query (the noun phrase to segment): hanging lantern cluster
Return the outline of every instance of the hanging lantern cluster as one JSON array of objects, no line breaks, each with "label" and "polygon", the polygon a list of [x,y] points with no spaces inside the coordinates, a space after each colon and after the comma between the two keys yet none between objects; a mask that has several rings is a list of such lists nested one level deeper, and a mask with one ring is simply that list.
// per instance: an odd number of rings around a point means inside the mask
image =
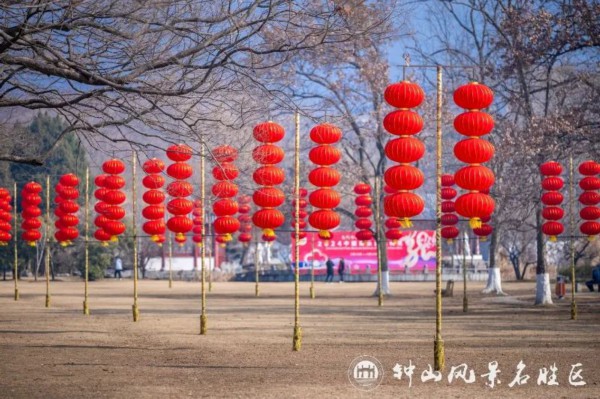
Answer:
[{"label": "hanging lantern cluster", "polygon": [[193,209],[193,202],[187,198],[193,194],[193,186],[187,181],[193,174],[193,170],[190,164],[186,163],[192,156],[192,149],[188,146],[184,144],[170,145],[166,151],[166,155],[173,163],[168,166],[166,172],[174,181],[170,182],[167,187],[167,192],[171,198],[167,204],[167,211],[172,215],[167,222],[167,227],[171,232],[176,233],[174,239],[180,246],[184,244],[186,240],[185,234],[191,231],[193,227],[193,222],[189,215]]},{"label": "hanging lantern cluster", "polygon": [[238,213],[239,213],[238,220],[240,224],[238,241],[246,245],[251,242],[252,238],[252,219],[250,215],[252,198],[247,195],[241,195],[238,199],[239,204]]},{"label": "hanging lantern cluster", "polygon": [[409,164],[416,162],[422,158],[425,152],[425,144],[415,137],[423,128],[423,119],[419,114],[411,109],[419,106],[424,100],[424,92],[419,85],[408,81],[403,81],[388,86],[384,93],[384,98],[389,105],[398,109],[391,112],[384,118],[383,126],[389,133],[398,137],[389,141],[385,147],[385,154],[391,160],[400,164],[390,167],[385,171],[384,178],[386,184],[397,192],[384,197],[384,211],[387,216],[399,219],[401,227],[407,228],[412,226],[410,219],[419,215],[423,211],[425,203],[421,197],[413,192],[424,184],[424,175],[418,168]]},{"label": "hanging lantern cluster", "polygon": [[162,189],[165,184],[165,180],[163,173],[165,169],[165,165],[163,161],[157,158],[153,158],[148,160],[143,164],[142,168],[146,175],[142,180],[145,191],[142,198],[146,205],[142,211],[142,216],[147,220],[142,227],[143,231],[150,236],[150,240],[161,246],[166,239],[165,235],[166,229],[164,200],[165,202],[165,195]]},{"label": "hanging lantern cluster", "polygon": [[42,214],[41,208],[39,206],[42,201],[40,194],[42,190],[42,185],[32,181],[25,184],[21,192],[22,216],[22,222],[21,226],[23,231],[22,238],[29,246],[35,246],[36,242],[40,240],[42,236],[40,230],[42,224],[39,218]]},{"label": "hanging lantern cluster", "polygon": [[[388,217],[385,221],[385,238],[395,244],[402,236],[401,230],[402,225],[399,218],[394,217]],[[399,193],[397,192],[399,191],[387,185],[384,185],[384,192],[386,195],[384,198],[384,202],[385,204],[385,199],[388,196]]]},{"label": "hanging lantern cluster", "polygon": [[256,184],[263,187],[258,188],[253,195],[253,201],[260,209],[253,214],[252,219],[254,225],[262,229],[262,240],[268,242],[276,240],[275,229],[281,226],[285,220],[283,213],[276,208],[283,204],[285,200],[285,195],[281,190],[275,187],[283,183],[285,176],[283,169],[275,166],[284,159],[285,154],[282,148],[274,144],[282,140],[285,136],[285,132],[282,126],[276,123],[269,121],[255,126],[253,130],[253,137],[262,144],[253,149],[252,156],[254,161],[262,165],[254,172],[253,177]]},{"label": "hanging lantern cluster", "polygon": [[337,227],[341,221],[340,215],[333,210],[341,203],[341,196],[337,191],[333,189],[341,180],[341,173],[330,166],[337,163],[341,158],[341,151],[332,145],[341,140],[342,132],[339,128],[331,124],[326,123],[315,126],[310,132],[310,137],[312,141],[318,145],[310,150],[309,155],[310,159],[317,167],[310,172],[308,178],[311,184],[318,188],[309,195],[309,202],[315,210],[309,215],[309,222],[311,226],[319,231],[319,237],[324,240],[330,240],[332,236],[331,230]]},{"label": "hanging lantern cluster", "polygon": [[0,246],[6,246],[12,238],[11,231],[12,227],[11,223],[12,217],[11,213],[12,209],[11,201],[12,199],[9,191],[4,188],[0,188]]},{"label": "hanging lantern cluster", "polygon": [[580,216],[584,221],[580,226],[580,230],[582,234],[587,235],[590,240],[594,239],[600,232],[600,224],[598,220],[600,217],[600,208],[596,206],[600,201],[600,195],[597,190],[600,190],[600,178],[596,175],[600,174],[600,164],[591,160],[582,162],[579,167],[579,173],[584,176],[579,182],[579,186],[584,191],[580,194],[579,201],[584,206],[580,211]]},{"label": "hanging lantern cluster", "polygon": [[454,199],[457,195],[457,191],[453,187],[455,184],[454,176],[451,174],[443,174],[441,177],[441,183],[442,187],[441,191],[442,207],[441,226],[442,224],[441,234],[442,238],[446,239],[449,244],[452,244],[453,240],[458,236],[460,232],[456,225],[458,224],[459,219],[455,212],[455,206]]},{"label": "hanging lantern cluster", "polygon": [[202,233],[203,233],[202,229],[204,221],[203,219],[202,204],[202,200],[195,200],[193,204],[193,209],[192,213],[193,217],[192,221],[193,223],[192,234],[193,232],[192,238],[193,242],[199,247],[202,247],[203,243],[203,237]]},{"label": "hanging lantern cluster", "polygon": [[[458,142],[454,148],[454,153],[457,159],[469,165],[458,170],[454,175],[455,183],[460,187],[468,192],[458,197],[455,203],[456,210],[458,214],[469,219],[470,227],[479,230],[482,226],[482,219],[488,219],[494,211],[495,203],[488,193],[495,180],[493,171],[482,164],[489,161],[493,157],[495,150],[494,146],[488,141],[481,138],[491,132],[494,126],[494,121],[492,116],[480,110],[490,107],[493,101],[493,91],[485,85],[475,82],[471,82],[458,88],[454,93],[454,101],[458,106],[468,111],[458,115],[454,120],[455,130],[468,138]],[[489,230],[488,228],[482,227],[485,231]]]},{"label": "hanging lantern cluster", "polygon": [[104,232],[108,235],[111,242],[118,242],[118,236],[124,233],[126,229],[125,224],[121,221],[125,216],[125,210],[121,205],[125,202],[126,198],[125,194],[121,189],[125,187],[126,181],[121,175],[125,170],[125,165],[120,159],[112,159],[103,163],[102,170],[106,174],[102,182],[104,190],[101,200],[106,204],[101,214],[104,219],[101,227]]},{"label": "hanging lantern cluster", "polygon": [[55,187],[56,196],[55,199],[56,207],[54,213],[57,218],[55,223],[56,231],[54,235],[55,239],[62,246],[70,245],[79,235],[77,227],[79,223],[79,219],[76,214],[79,209],[77,202],[79,195],[77,188],[79,181],[78,177],[74,174],[69,173],[62,176]]},{"label": "hanging lantern cluster", "polygon": [[232,235],[240,229],[240,222],[235,216],[239,209],[238,201],[232,199],[238,195],[238,186],[233,182],[239,173],[233,162],[237,159],[238,153],[236,149],[228,145],[223,145],[213,149],[213,155],[217,163],[213,170],[213,176],[217,182],[213,185],[212,190],[213,195],[219,198],[213,205],[213,211],[216,216],[213,227],[216,235],[217,243],[224,244],[232,240]]},{"label": "hanging lantern cluster", "polygon": [[551,161],[541,164],[540,171],[544,177],[541,184],[543,191],[541,200],[544,205],[542,216],[546,221],[542,226],[542,233],[549,236],[550,241],[556,241],[558,235],[562,234],[564,230],[564,226],[560,221],[564,215],[564,211],[560,206],[563,201],[563,196],[560,191],[564,185],[563,179],[559,176],[562,172],[563,168],[558,162]]},{"label": "hanging lantern cluster", "polygon": [[371,188],[367,183],[359,183],[354,186],[354,191],[357,196],[355,199],[355,204],[357,208],[356,212],[362,213],[364,211],[357,211],[361,208],[366,208],[365,214],[369,213],[369,217],[360,217],[356,219],[355,226],[358,230],[356,233],[356,237],[358,241],[368,241],[374,238],[371,230],[372,222],[370,216],[371,212],[372,198],[370,194]]},{"label": "hanging lantern cluster", "polygon": [[[306,238],[306,234],[305,230],[307,225],[306,218],[308,215],[306,209],[308,205],[306,198],[308,196],[308,192],[306,188],[300,188],[299,191],[299,222],[299,240]],[[291,221],[291,227],[293,231],[291,233],[291,238],[295,240],[295,217],[296,213],[295,212],[296,200],[295,195],[292,201],[292,213],[294,216]]]},{"label": "hanging lantern cluster", "polygon": [[[103,200],[108,190],[105,187],[106,174],[100,174],[94,179],[94,183],[97,188],[94,192],[94,197],[98,200],[94,207],[97,214],[94,223],[97,229],[94,233],[94,238],[101,242],[102,246],[107,246],[111,238],[110,234],[103,229],[109,219],[104,214],[106,210],[110,205]],[[59,209],[63,207],[59,205]]]}]

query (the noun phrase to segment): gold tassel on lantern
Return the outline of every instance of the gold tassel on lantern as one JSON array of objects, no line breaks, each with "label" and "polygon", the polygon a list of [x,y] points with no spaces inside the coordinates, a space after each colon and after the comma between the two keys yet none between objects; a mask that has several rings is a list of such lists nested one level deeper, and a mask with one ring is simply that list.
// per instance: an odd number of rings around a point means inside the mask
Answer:
[{"label": "gold tassel on lantern", "polygon": [[402,228],[409,228],[413,226],[413,225],[409,218],[405,217],[403,218],[399,218],[399,221]]},{"label": "gold tassel on lantern", "polygon": [[476,217],[469,219],[469,226],[473,229],[477,228],[481,228],[482,224],[482,222],[480,218]]},{"label": "gold tassel on lantern", "polygon": [[330,239],[331,237],[331,233],[329,231],[325,230],[322,230],[318,232],[320,238],[325,239]]},{"label": "gold tassel on lantern", "polygon": [[549,238],[550,241],[552,242],[556,242],[557,240],[557,236],[553,235],[552,234]]},{"label": "gold tassel on lantern", "polygon": [[268,229],[263,229],[263,235],[266,237],[275,237],[275,233],[273,229],[267,228]]}]

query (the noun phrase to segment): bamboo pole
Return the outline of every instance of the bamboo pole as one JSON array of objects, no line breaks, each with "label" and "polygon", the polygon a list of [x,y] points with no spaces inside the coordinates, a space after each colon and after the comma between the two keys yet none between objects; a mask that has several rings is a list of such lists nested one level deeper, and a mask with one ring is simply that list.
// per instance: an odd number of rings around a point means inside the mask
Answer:
[{"label": "bamboo pole", "polygon": [[169,264],[169,274],[168,287],[172,289],[172,259],[173,255],[172,242],[173,238],[171,233],[169,236],[168,244]]},{"label": "bamboo pole", "polygon": [[381,182],[379,177],[375,176],[374,184],[375,206],[375,226],[376,232],[375,236],[376,240],[377,268],[378,287],[377,291],[378,297],[378,305],[379,307],[383,306],[384,295],[382,283],[382,268],[383,256],[381,248],[381,242],[382,238],[380,233],[382,229],[381,226],[381,209],[380,205],[381,189]]},{"label": "bamboo pole", "polygon": [[14,256],[14,270],[13,274],[14,284],[14,300],[17,301],[19,300],[19,296],[18,281],[19,276],[18,267],[18,251],[17,228],[17,215],[17,184],[18,183],[14,182],[13,190],[14,194],[13,201],[13,227],[14,225],[13,234]]},{"label": "bamboo pole", "polygon": [[84,271],[84,290],[83,313],[85,315],[90,315],[88,300],[88,292],[89,270],[89,167],[87,167],[85,175],[85,205],[84,216],[85,220],[84,249],[85,260],[84,261],[85,270]]},{"label": "bamboo pole", "polygon": [[134,301],[132,307],[133,319],[134,323],[138,321],[140,312],[138,306],[138,247],[136,217],[137,210],[136,203],[137,205],[136,190],[136,176],[137,154],[135,150],[132,153],[132,214],[133,258],[133,299]]},{"label": "bamboo pole", "polygon": [[467,285],[466,261],[466,256],[465,252],[466,242],[467,238],[465,237],[463,239],[462,254],[462,258],[463,280],[463,312],[468,312],[468,306]]},{"label": "bamboo pole", "polygon": [[311,275],[310,294],[310,299],[315,299],[314,277],[314,253],[315,235],[311,233],[311,252],[312,256],[311,263],[311,267],[310,271]]},{"label": "bamboo pole", "polygon": [[[212,292],[212,276],[215,269],[217,265],[217,260],[219,248],[218,244],[215,239],[216,236],[212,227],[212,223],[209,223],[209,233],[212,237],[211,244],[211,252],[213,256],[213,267],[210,271],[209,269],[208,278],[208,293]],[[211,220],[212,222],[212,218],[211,216]]]},{"label": "bamboo pole", "polygon": [[50,249],[50,226],[49,228],[50,220],[50,178],[48,174],[46,177],[46,224],[45,233],[46,237],[45,242],[45,250],[46,254],[45,261],[45,269],[46,291],[45,307],[49,309],[51,300],[50,289]]},{"label": "bamboo pole", "polygon": [[256,231],[254,235],[256,240],[255,243],[255,262],[254,260],[255,268],[255,296],[258,297],[260,293],[259,288],[259,262],[258,264],[259,256],[259,237],[258,233],[257,234]]},{"label": "bamboo pole", "polygon": [[299,287],[299,260],[300,256],[299,251],[299,237],[300,231],[299,226],[300,200],[300,159],[299,155],[300,149],[300,116],[297,111],[295,114],[295,160],[294,164],[295,174],[294,178],[295,214],[295,218],[294,229],[295,233],[294,252],[294,260],[295,264],[294,268],[295,284],[295,314],[293,340],[293,351],[298,351],[301,349],[302,341],[302,331],[299,320],[300,314]]},{"label": "bamboo pole", "polygon": [[[201,255],[201,305],[200,328],[200,334],[204,336],[207,332],[206,298],[206,270],[205,266],[206,260],[206,240],[205,199],[206,194],[205,191],[205,148],[203,142],[200,149],[200,178],[201,216],[202,220],[201,229],[202,240]],[[214,263],[214,256],[213,261]]]},{"label": "bamboo pole", "polygon": [[437,89],[436,124],[436,285],[436,327],[434,345],[434,367],[436,371],[442,371],[445,366],[444,343],[442,339],[442,298],[441,294],[442,272],[441,225],[441,185],[442,163],[442,66],[437,66]]},{"label": "bamboo pole", "polygon": [[577,320],[577,306],[575,298],[575,262],[574,237],[575,231],[574,208],[574,204],[573,163],[572,154],[569,159],[569,213],[570,235],[570,263],[571,285],[571,320]]}]

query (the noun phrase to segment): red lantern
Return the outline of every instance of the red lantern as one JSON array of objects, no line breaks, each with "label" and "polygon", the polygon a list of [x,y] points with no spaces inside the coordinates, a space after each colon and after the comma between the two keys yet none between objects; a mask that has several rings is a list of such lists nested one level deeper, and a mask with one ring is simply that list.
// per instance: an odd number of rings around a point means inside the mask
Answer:
[{"label": "red lantern", "polygon": [[544,219],[553,221],[557,221],[563,218],[564,214],[564,210],[562,208],[554,206],[549,206],[551,207],[545,207],[542,212],[542,215]]},{"label": "red lantern", "polygon": [[593,206],[587,206],[589,207],[585,207],[580,210],[580,215],[581,219],[591,221],[595,220],[600,218],[600,208]]},{"label": "red lantern", "polygon": [[280,125],[271,121],[259,124],[254,127],[253,131],[253,135],[256,140],[263,143],[273,143],[278,142],[284,138],[285,134],[284,128]]},{"label": "red lantern", "polygon": [[192,230],[193,226],[192,220],[185,216],[174,216],[169,218],[167,222],[167,226],[169,230],[175,232],[177,236],[181,236],[186,233]]},{"label": "red lantern", "polygon": [[580,229],[581,233],[585,235],[588,235],[590,239],[599,234],[600,234],[600,223],[593,221],[588,221],[581,224]]},{"label": "red lantern", "polygon": [[396,108],[414,108],[419,106],[424,101],[425,95],[423,89],[417,84],[406,81],[401,82],[389,85],[385,90],[384,95],[385,101],[392,106]]},{"label": "red lantern", "polygon": [[579,185],[582,190],[589,191],[593,191],[600,190],[600,178],[591,176],[590,176],[583,178],[579,183]]},{"label": "red lantern", "polygon": [[399,219],[395,218],[387,218],[385,221],[385,227],[388,229],[398,229],[402,227],[402,225]]},{"label": "red lantern", "polygon": [[254,192],[253,199],[255,204],[260,207],[275,208],[283,204],[285,200],[285,196],[283,192],[277,188],[271,187],[262,187]]},{"label": "red lantern", "polygon": [[337,227],[340,223],[341,219],[338,213],[329,209],[321,209],[312,213],[309,217],[309,222],[312,226],[320,231],[320,236],[324,236],[327,237],[327,233],[331,230]]},{"label": "red lantern", "polygon": [[79,182],[79,178],[74,174],[73,173],[69,173],[61,176],[59,180],[60,184],[64,186],[73,187],[78,186]]},{"label": "red lantern", "polygon": [[564,226],[560,222],[552,221],[548,221],[550,222],[545,222],[542,226],[542,232],[546,235],[550,236],[550,240],[552,241],[556,241],[556,236],[562,234],[564,230]]},{"label": "red lantern", "polygon": [[541,198],[542,203],[545,205],[551,206],[555,206],[560,205],[563,201],[564,197],[563,196],[560,192],[556,191],[554,191],[544,192]]},{"label": "red lantern", "polygon": [[371,188],[368,184],[364,183],[358,183],[354,188],[354,192],[359,195],[365,195],[370,193],[371,192]]},{"label": "red lantern", "polygon": [[185,181],[178,180],[172,182],[168,185],[166,190],[169,195],[173,197],[187,197],[193,194],[193,187],[190,183]]},{"label": "red lantern", "polygon": [[123,173],[125,170],[125,165],[122,160],[116,159],[110,159],[112,160],[105,161],[102,166],[102,169],[104,173],[112,175],[117,175]]},{"label": "red lantern", "polygon": [[216,197],[221,198],[228,198],[236,196],[238,192],[238,186],[230,181],[224,180],[225,181],[220,181],[214,184],[211,191]]},{"label": "red lantern", "polygon": [[362,218],[367,218],[372,216],[372,210],[368,207],[358,207],[355,211],[355,216]]},{"label": "red lantern", "polygon": [[409,219],[418,215],[423,211],[425,203],[421,197],[411,192],[400,192],[395,194],[389,195],[384,198],[384,211],[387,216],[400,219],[402,227],[407,228],[413,226]]},{"label": "red lantern", "polygon": [[164,177],[158,174],[152,174],[145,176],[142,181],[142,183],[145,188],[152,189],[158,189],[164,186],[165,182],[165,181]]},{"label": "red lantern", "polygon": [[457,132],[463,135],[471,137],[480,137],[488,134],[494,129],[494,120],[490,115],[484,112],[474,111],[470,111],[458,115],[454,120],[454,127]]},{"label": "red lantern", "polygon": [[252,220],[255,225],[263,230],[264,235],[269,236],[275,236],[274,230],[279,227],[283,224],[285,219],[283,214],[281,211],[274,209],[270,209],[261,209],[254,213]]},{"label": "red lantern", "polygon": [[580,174],[587,176],[594,176],[600,173],[600,164],[592,160],[588,160],[581,163],[578,169]]},{"label": "red lantern", "polygon": [[115,237],[124,233],[126,229],[125,225],[122,222],[114,220],[108,220],[102,227],[104,231],[111,235],[111,240],[115,240],[117,238]]},{"label": "red lantern", "polygon": [[230,234],[234,233],[238,230],[240,226],[240,222],[236,218],[229,216],[219,217],[215,220],[214,224],[215,234]]},{"label": "red lantern", "polygon": [[366,218],[360,218],[356,220],[355,224],[356,228],[360,229],[361,230],[368,229],[372,226],[372,222],[370,219]]},{"label": "red lantern", "polygon": [[441,234],[442,238],[446,239],[448,243],[452,243],[453,240],[458,236],[460,232],[458,228],[454,226],[446,226],[441,229]]},{"label": "red lantern", "polygon": [[454,153],[456,158],[463,162],[471,164],[479,164],[487,162],[491,160],[495,151],[494,146],[489,141],[478,138],[471,138],[460,141],[454,146]]},{"label": "red lantern", "polygon": [[213,155],[217,163],[229,162],[233,162],[237,159],[238,155],[238,151],[234,147],[227,145],[222,145],[213,149]]},{"label": "red lantern", "polygon": [[[120,189],[124,187],[126,183],[124,178],[120,176],[116,175],[108,175],[104,181],[104,187],[111,190],[116,190]],[[67,197],[63,190],[63,197]]]},{"label": "red lantern", "polygon": [[332,187],[336,185],[340,182],[341,178],[341,173],[335,169],[327,166],[322,166],[314,169],[309,173],[308,178],[310,183],[317,187]]},{"label": "red lantern", "polygon": [[285,175],[283,170],[277,166],[264,166],[259,168],[254,172],[253,177],[254,180],[257,184],[265,186],[273,186],[282,184],[285,179]]},{"label": "red lantern", "polygon": [[253,150],[252,155],[254,161],[260,164],[271,165],[279,163],[284,160],[285,154],[284,150],[280,147],[276,145],[270,144],[265,144],[257,147]]},{"label": "red lantern", "polygon": [[193,207],[193,202],[188,199],[179,197],[181,198],[175,198],[171,200],[167,203],[167,211],[173,215],[181,216],[188,215],[192,211]]},{"label": "red lantern", "polygon": [[425,152],[425,145],[419,140],[413,137],[400,137],[395,139],[388,141],[385,147],[385,153],[390,160],[400,163],[410,163],[415,162],[422,158]]},{"label": "red lantern", "polygon": [[355,200],[355,205],[360,206],[371,206],[372,202],[372,197],[369,195],[359,195],[361,196],[357,196]]},{"label": "red lantern", "polygon": [[356,235],[357,240],[362,241],[368,241],[373,239],[373,233],[369,230],[361,230],[357,232],[356,233],[355,237]]},{"label": "red lantern", "polygon": [[454,101],[459,107],[471,110],[476,109],[483,109],[488,107],[492,104],[494,97],[492,90],[488,87],[477,82],[470,82],[467,84],[459,87],[454,93]]},{"label": "red lantern", "polygon": [[396,190],[414,190],[422,186],[424,181],[424,174],[417,168],[410,165],[396,165],[386,170],[384,176],[385,183]]},{"label": "red lantern", "polygon": [[177,180],[184,180],[189,178],[193,175],[193,171],[192,166],[184,162],[177,162],[168,166],[167,170],[167,174],[171,177]]},{"label": "red lantern", "polygon": [[155,158],[153,158],[148,160],[143,164],[142,168],[145,173],[150,174],[158,174],[163,172],[165,168],[165,164],[162,160]]},{"label": "red lantern", "polygon": [[103,200],[107,203],[113,205],[119,205],[125,202],[126,198],[125,194],[122,192],[118,190],[109,190],[104,196]]},{"label": "red lantern", "polygon": [[458,192],[454,189],[450,187],[443,187],[441,190],[441,198],[444,200],[451,200],[456,197],[457,193]]},{"label": "red lantern", "polygon": [[494,200],[488,195],[475,192],[462,195],[456,200],[455,205],[456,212],[462,216],[470,219],[470,224],[471,228],[477,228],[481,226],[481,219],[492,214],[495,206]]},{"label": "red lantern", "polygon": [[400,136],[414,135],[420,132],[423,128],[424,123],[422,117],[416,112],[409,110],[398,110],[390,113],[384,118],[383,123],[385,130],[392,134]]},{"label": "red lantern", "polygon": [[142,212],[143,217],[150,220],[161,219],[163,219],[165,214],[165,207],[162,205],[149,205],[144,208]]},{"label": "red lantern", "polygon": [[540,165],[540,171],[542,175],[547,176],[557,176],[561,174],[562,172],[562,166],[557,162],[553,161],[549,161]]},{"label": "red lantern", "polygon": [[243,243],[247,243],[251,242],[252,238],[252,236],[251,234],[246,232],[247,233],[241,233],[238,237],[238,241],[242,242]]},{"label": "red lantern", "polygon": [[544,190],[551,191],[557,191],[563,188],[564,184],[563,180],[559,177],[558,177],[550,176],[552,177],[547,177],[542,180],[542,187]]},{"label": "red lantern", "polygon": [[184,162],[189,160],[192,156],[193,151],[190,147],[184,144],[179,144],[177,145],[172,145],[168,147],[166,151],[167,157],[171,160],[175,162]]},{"label": "red lantern", "polygon": [[597,205],[600,201],[600,193],[599,193],[592,191],[588,191],[580,194],[579,199],[580,203],[584,205],[589,206]]},{"label": "red lantern", "polygon": [[441,216],[441,224],[445,226],[451,226],[456,225],[459,221],[458,217],[453,213],[446,213]]},{"label": "red lantern", "polygon": [[163,203],[165,199],[165,195],[162,191],[156,190],[148,190],[150,191],[146,191],[143,195],[143,200],[148,204],[154,205],[161,204]]},{"label": "red lantern", "polygon": [[327,166],[335,164],[341,159],[341,151],[337,148],[330,145],[321,145],[311,149],[309,153],[309,158],[314,164],[319,165]]},{"label": "red lantern", "polygon": [[341,200],[341,195],[336,191],[332,189],[328,188],[322,188],[312,192],[309,196],[309,201],[311,205],[317,208],[322,208],[331,209],[336,207],[340,204]]},{"label": "red lantern", "polygon": [[460,168],[455,175],[455,181],[458,186],[466,190],[475,191],[480,191],[488,189],[493,185],[495,180],[493,172],[487,167],[479,165],[473,165]]},{"label": "red lantern", "polygon": [[387,239],[393,242],[395,242],[400,239],[401,239],[403,235],[402,231],[395,229],[390,229],[385,232],[385,235]]},{"label": "red lantern", "polygon": [[441,183],[443,187],[450,187],[454,185],[455,183],[454,176],[451,174],[443,174],[441,177]]},{"label": "red lantern", "polygon": [[318,144],[329,144],[329,145],[337,143],[341,139],[342,135],[342,131],[337,126],[327,123],[323,123],[312,128],[310,132],[310,139],[314,142]]},{"label": "red lantern", "polygon": [[490,225],[483,223],[480,227],[476,228],[473,229],[473,233],[476,235],[481,238],[481,241],[485,241],[488,236],[492,234],[493,230],[493,229]]},{"label": "red lantern", "polygon": [[220,216],[232,216],[238,212],[238,205],[236,201],[229,198],[226,198],[215,201],[213,205],[213,211],[215,215]]}]

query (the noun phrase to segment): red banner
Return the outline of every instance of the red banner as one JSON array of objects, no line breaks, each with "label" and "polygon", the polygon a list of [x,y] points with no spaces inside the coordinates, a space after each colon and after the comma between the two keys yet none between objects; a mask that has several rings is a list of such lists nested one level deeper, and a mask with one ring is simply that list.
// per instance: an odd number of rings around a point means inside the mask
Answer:
[{"label": "red banner", "polygon": [[[306,242],[300,246],[300,266],[302,275],[310,269],[310,262],[314,260],[315,274],[325,274],[326,267],[325,263],[329,257],[335,264],[336,270],[340,258],[344,259],[346,268],[350,274],[377,274],[377,248],[374,240],[363,242],[356,240],[354,232],[346,232],[334,231],[334,238],[330,241],[319,240],[317,233],[307,233]],[[387,254],[388,266],[391,273],[398,272],[423,272],[425,268],[429,271],[435,270],[435,231],[403,231],[403,236],[395,242],[387,241]]]}]

